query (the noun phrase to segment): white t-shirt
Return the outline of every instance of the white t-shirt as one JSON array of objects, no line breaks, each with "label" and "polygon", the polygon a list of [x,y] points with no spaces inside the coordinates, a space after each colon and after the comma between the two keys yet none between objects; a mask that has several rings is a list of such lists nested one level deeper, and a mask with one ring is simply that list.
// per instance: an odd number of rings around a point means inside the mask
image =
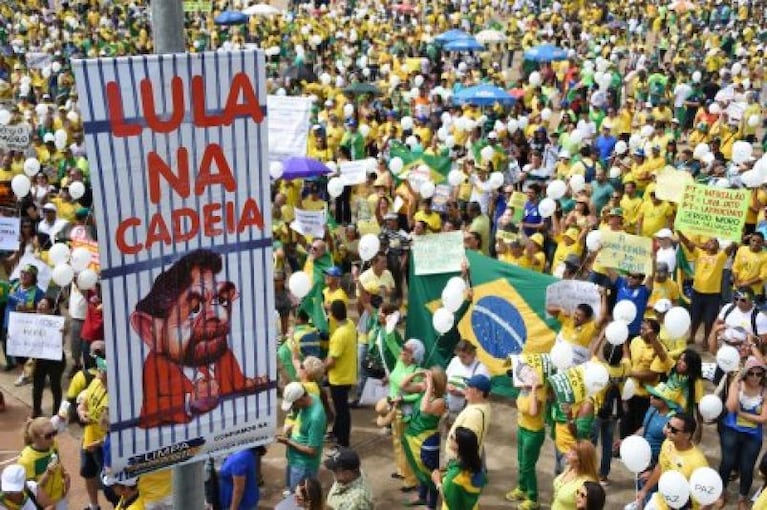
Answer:
[{"label": "white t-shirt", "polygon": [[[464,365],[458,356],[454,356],[450,362],[446,370],[446,374],[448,383],[459,388],[463,389],[467,380],[475,374],[479,374],[491,377],[487,367],[476,358],[470,365]],[[448,408],[452,413],[460,412],[465,406],[465,398],[453,395],[446,392]]]},{"label": "white t-shirt", "polygon": [[745,312],[741,311],[736,305],[730,304],[726,304],[720,312],[718,318],[725,321],[728,328],[741,327],[752,334],[761,335],[767,333],[767,316],[759,311],[756,316],[756,323],[757,331],[754,333],[752,326],[752,309]]}]

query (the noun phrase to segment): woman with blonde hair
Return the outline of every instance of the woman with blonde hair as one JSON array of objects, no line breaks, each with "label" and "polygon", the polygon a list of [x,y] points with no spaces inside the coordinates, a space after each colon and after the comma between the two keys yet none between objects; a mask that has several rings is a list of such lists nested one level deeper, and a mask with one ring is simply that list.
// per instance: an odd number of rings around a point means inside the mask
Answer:
[{"label": "woman with blonde hair", "polygon": [[586,440],[578,440],[566,454],[567,467],[562,473],[554,479],[553,485],[554,491],[551,510],[577,510],[576,497],[578,491],[585,481],[598,481],[596,452],[592,443]]},{"label": "woman with blonde hair", "polygon": [[[420,370],[406,377],[402,382],[408,391],[413,390],[419,393],[418,399],[414,402],[413,411],[404,431],[402,442],[404,451],[409,465],[418,480],[418,498],[410,503],[414,505],[425,505],[430,509],[435,509],[439,492],[431,478],[431,473],[439,467],[440,437],[440,421],[447,411],[445,396],[447,377],[444,369],[438,365],[426,370]],[[424,376],[424,382],[414,383],[410,382],[416,374]]]},{"label": "woman with blonde hair", "polygon": [[28,421],[24,430],[24,441],[26,445],[22,450],[17,461],[25,469],[27,480],[36,482],[44,491],[55,505],[55,510],[65,510],[67,506],[67,496],[70,486],[70,478],[59,458],[58,446],[55,439],[57,434],[57,430],[49,418],[39,417]]}]

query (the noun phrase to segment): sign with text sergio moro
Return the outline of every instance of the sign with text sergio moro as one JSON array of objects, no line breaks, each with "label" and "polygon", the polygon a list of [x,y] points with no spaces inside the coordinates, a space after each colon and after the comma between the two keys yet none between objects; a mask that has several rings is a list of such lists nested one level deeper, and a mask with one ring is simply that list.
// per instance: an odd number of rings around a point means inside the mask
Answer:
[{"label": "sign with text sergio moro", "polygon": [[264,57],[260,51],[238,51],[225,53],[179,54],[75,61],[74,68],[82,109],[98,227],[107,358],[113,471],[124,477],[198,459],[205,455],[272,441],[276,420],[276,400],[271,235]]}]

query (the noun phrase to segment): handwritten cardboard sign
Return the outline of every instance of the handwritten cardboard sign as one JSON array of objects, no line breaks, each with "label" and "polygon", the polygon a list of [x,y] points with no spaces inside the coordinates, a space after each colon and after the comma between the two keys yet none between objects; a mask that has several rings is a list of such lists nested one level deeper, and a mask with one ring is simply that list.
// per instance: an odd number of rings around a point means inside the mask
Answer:
[{"label": "handwritten cardboard sign", "polygon": [[648,274],[652,273],[652,242],[650,238],[627,234],[622,232],[602,231],[601,236],[601,249],[595,262],[603,266],[619,269],[626,272]]},{"label": "handwritten cardboard sign", "polygon": [[455,231],[428,235],[414,236],[412,248],[416,275],[439,274],[460,271],[465,254],[462,231]]},{"label": "handwritten cardboard sign", "polygon": [[546,289],[546,307],[553,306],[559,307],[568,313],[572,313],[577,305],[584,303],[588,304],[594,309],[594,316],[598,317],[601,313],[601,297],[599,291],[599,287],[595,284],[590,282],[577,280],[565,280],[549,285]]},{"label": "handwritten cardboard sign", "polygon": [[7,347],[9,355],[61,361],[63,352],[63,335],[62,331],[66,318],[59,316],[31,313],[11,312],[9,316]]},{"label": "handwritten cardboard sign", "polygon": [[296,209],[294,209],[295,215],[295,220],[290,225],[291,229],[304,236],[323,237],[326,221],[326,212],[324,209],[315,211],[309,210]]},{"label": "handwritten cardboard sign", "polygon": [[736,241],[740,241],[749,202],[749,191],[744,189],[740,190],[721,189],[697,184],[687,184],[675,219],[675,229],[682,231],[687,235],[696,234]]},{"label": "handwritten cardboard sign", "polygon": [[31,129],[28,124],[14,124],[12,125],[0,125],[0,148],[7,150],[26,150],[30,145],[30,137]]}]

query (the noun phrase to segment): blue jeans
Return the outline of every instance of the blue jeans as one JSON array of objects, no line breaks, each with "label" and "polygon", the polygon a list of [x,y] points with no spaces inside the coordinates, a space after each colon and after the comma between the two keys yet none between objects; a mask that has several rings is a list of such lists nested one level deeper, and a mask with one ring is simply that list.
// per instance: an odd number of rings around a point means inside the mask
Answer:
[{"label": "blue jeans", "polygon": [[594,445],[598,445],[601,435],[601,456],[599,470],[599,476],[605,478],[609,475],[611,466],[613,440],[616,421],[615,419],[604,419],[596,417],[593,423],[591,437],[591,441]]},{"label": "blue jeans", "polygon": [[317,476],[317,469],[305,466],[288,465],[286,470],[287,478],[287,484],[290,491],[294,492],[299,483],[308,478],[312,478]]},{"label": "blue jeans", "polygon": [[739,471],[739,495],[745,497],[749,494],[753,480],[754,467],[762,446],[762,438],[754,435],[738,431],[725,425],[721,431],[721,452],[733,452],[723,457],[719,469],[719,474],[725,485],[725,490],[732,470],[737,466]]}]

